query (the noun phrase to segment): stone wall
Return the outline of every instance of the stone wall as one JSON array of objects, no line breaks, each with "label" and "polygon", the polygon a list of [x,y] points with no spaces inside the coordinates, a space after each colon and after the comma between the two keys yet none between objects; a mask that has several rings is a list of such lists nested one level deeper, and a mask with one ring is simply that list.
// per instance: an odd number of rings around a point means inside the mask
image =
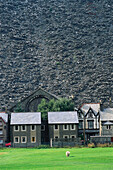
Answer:
[{"label": "stone wall", "polygon": [[[113,50],[112,46],[113,36],[113,24],[112,20],[113,12],[113,4],[111,0],[105,1],[107,0],[65,0],[61,1],[55,0],[44,0],[40,1],[30,0],[13,0],[9,1],[5,0],[1,0],[0,3],[0,66],[0,104],[1,108],[10,106],[16,102],[32,93],[40,85],[46,90],[57,96],[63,97],[67,97],[74,95],[74,100],[76,107],[85,102],[98,102],[101,98],[108,107],[110,96],[112,99],[113,83]],[[111,102],[112,108],[113,106],[113,102]]]}]

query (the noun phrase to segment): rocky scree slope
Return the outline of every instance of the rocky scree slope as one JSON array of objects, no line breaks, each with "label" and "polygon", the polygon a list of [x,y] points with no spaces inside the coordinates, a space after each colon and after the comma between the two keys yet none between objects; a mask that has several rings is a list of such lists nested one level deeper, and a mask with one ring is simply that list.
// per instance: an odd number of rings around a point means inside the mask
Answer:
[{"label": "rocky scree slope", "polygon": [[43,0],[39,1],[35,0],[1,0],[0,3],[0,97],[0,102],[1,108],[4,106],[9,107],[31,93],[41,85],[46,90],[60,97],[68,97],[73,95],[76,107],[85,102],[99,102],[100,98],[108,107],[110,96],[112,99],[113,85],[113,2],[110,0],[61,0]]}]

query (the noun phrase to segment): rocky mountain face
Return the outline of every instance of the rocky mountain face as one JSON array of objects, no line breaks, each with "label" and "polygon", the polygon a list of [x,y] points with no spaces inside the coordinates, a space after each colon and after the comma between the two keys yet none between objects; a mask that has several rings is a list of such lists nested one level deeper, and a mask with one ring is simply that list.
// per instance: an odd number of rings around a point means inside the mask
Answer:
[{"label": "rocky mountain face", "polygon": [[[13,104],[32,93],[40,85],[46,90],[60,97],[68,97],[73,96],[72,100],[74,100],[76,108],[84,102],[99,102],[100,98],[105,104],[107,106],[111,105],[113,108],[113,32],[113,1],[109,0],[31,0],[1,0],[0,3],[0,103],[1,107],[9,107]],[[111,101],[109,101],[111,97]]]}]

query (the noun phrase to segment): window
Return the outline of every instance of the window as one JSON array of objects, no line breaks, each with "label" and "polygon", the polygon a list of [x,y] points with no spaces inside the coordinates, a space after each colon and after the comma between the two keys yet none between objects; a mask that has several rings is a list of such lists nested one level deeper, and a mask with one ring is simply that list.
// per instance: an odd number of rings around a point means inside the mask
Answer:
[{"label": "window", "polygon": [[55,139],[58,139],[58,136],[55,136]]},{"label": "window", "polygon": [[55,141],[58,141],[58,138],[60,137],[56,136],[54,137]]},{"label": "window", "polygon": [[107,125],[107,128],[108,130],[112,128],[111,127],[110,125]]},{"label": "window", "polygon": [[19,137],[17,136],[18,137],[14,137],[14,143],[19,143]]},{"label": "window", "polygon": [[75,141],[76,135],[71,135],[70,137],[72,141]]},{"label": "window", "polygon": [[89,129],[93,129],[94,127],[94,121],[88,121],[88,127]]},{"label": "window", "polygon": [[36,137],[31,137],[31,143],[35,143],[36,141]]},{"label": "window", "polygon": [[79,129],[83,129],[83,121],[81,119],[79,122]]},{"label": "window", "polygon": [[67,142],[69,138],[69,135],[63,135],[64,141],[66,141]]},{"label": "window", "polygon": [[31,128],[32,131],[35,131],[36,129],[36,125],[32,125]]},{"label": "window", "polygon": [[21,139],[21,143],[26,143],[26,138],[27,140],[26,136],[22,136]]},{"label": "window", "polygon": [[45,125],[42,125],[41,127],[41,131],[45,131]]},{"label": "window", "polygon": [[69,137],[69,135],[63,135],[64,140],[65,139],[68,139]]},{"label": "window", "polygon": [[57,130],[59,129],[59,127],[56,123],[56,125],[54,125],[54,129]]},{"label": "window", "polygon": [[0,126],[2,126],[2,122],[0,120]]},{"label": "window", "polygon": [[19,126],[17,125],[14,126],[14,131],[19,131]]},{"label": "window", "polygon": [[21,131],[26,131],[26,126],[24,125],[21,126]]},{"label": "window", "polygon": [[75,130],[75,125],[73,123],[71,126],[70,124],[70,129],[73,130]]},{"label": "window", "polygon": [[3,144],[3,139],[0,139],[0,144]]},{"label": "window", "polygon": [[4,131],[0,130],[0,135],[4,133],[2,132]]},{"label": "window", "polygon": [[63,126],[63,130],[68,130],[68,125],[66,124],[64,125]]},{"label": "window", "polygon": [[76,135],[71,135],[70,137],[73,141],[76,137]]}]

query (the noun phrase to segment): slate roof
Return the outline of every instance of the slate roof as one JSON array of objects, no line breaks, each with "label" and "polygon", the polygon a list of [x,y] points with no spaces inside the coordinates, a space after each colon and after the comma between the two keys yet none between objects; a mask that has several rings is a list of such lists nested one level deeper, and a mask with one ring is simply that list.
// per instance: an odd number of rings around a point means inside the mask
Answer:
[{"label": "slate roof", "polygon": [[87,113],[90,108],[92,108],[92,109],[94,112],[96,116],[97,114],[100,110],[100,103],[86,103],[81,106],[81,110],[85,112],[85,115]]},{"label": "slate roof", "polygon": [[108,121],[104,123],[102,124],[104,125],[113,125],[113,123]]},{"label": "slate roof", "polygon": [[7,124],[8,120],[8,114],[6,113],[0,113],[0,116]]},{"label": "slate roof", "polygon": [[100,112],[100,117],[102,121],[108,121],[112,120],[113,122],[113,108],[106,108],[108,109],[104,109],[104,110]]},{"label": "slate roof", "polygon": [[66,124],[69,123],[67,124],[75,123],[79,123],[78,120],[77,112],[73,111],[74,112],[70,111],[66,111],[68,112],[48,112],[48,123],[51,124]]},{"label": "slate roof", "polygon": [[20,124],[41,124],[41,113],[39,112],[25,112],[23,113],[11,113],[11,125]]}]

